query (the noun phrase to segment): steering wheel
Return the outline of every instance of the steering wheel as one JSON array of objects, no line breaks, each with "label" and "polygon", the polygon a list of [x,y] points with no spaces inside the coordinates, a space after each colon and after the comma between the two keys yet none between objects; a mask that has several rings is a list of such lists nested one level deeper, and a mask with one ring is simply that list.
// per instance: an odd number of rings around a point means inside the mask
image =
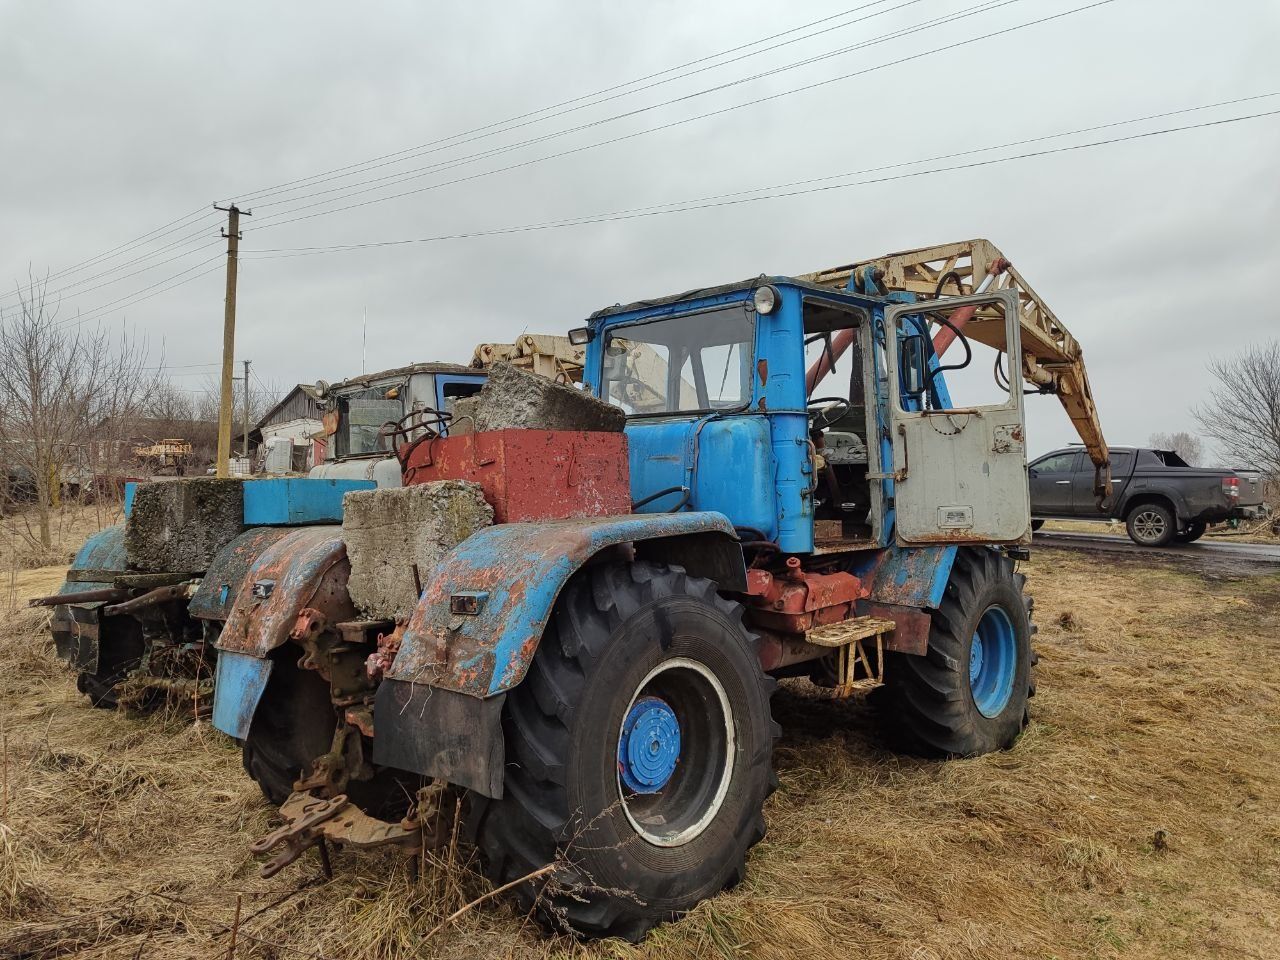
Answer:
[{"label": "steering wheel", "polygon": [[815,430],[823,430],[849,413],[852,408],[851,401],[845,398],[835,397],[817,398],[809,400],[806,407],[812,422],[811,428]]},{"label": "steering wheel", "polygon": [[[423,408],[411,411],[396,421],[388,421],[380,427],[379,436],[383,446],[393,452],[403,468],[409,454],[419,442],[436,438],[452,418],[450,413],[429,408]],[[411,440],[410,435],[420,428],[423,432],[420,436]]]}]

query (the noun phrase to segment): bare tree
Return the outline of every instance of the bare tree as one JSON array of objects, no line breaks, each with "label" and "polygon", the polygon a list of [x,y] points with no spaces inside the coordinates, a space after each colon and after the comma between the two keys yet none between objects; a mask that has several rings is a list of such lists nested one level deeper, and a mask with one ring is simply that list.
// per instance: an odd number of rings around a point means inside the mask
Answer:
[{"label": "bare tree", "polygon": [[46,300],[46,282],[33,278],[18,288],[19,305],[7,315],[0,314],[0,459],[12,473],[25,478],[32,491],[37,530],[26,535],[46,550],[52,547],[51,514],[63,488],[87,486],[116,463],[129,432],[128,424],[137,416],[155,378],[146,375],[146,346],[123,333],[116,339],[101,327],[56,320],[57,308]]},{"label": "bare tree", "polygon": [[1273,479],[1280,478],[1280,339],[1251,346],[1235,356],[1209,360],[1208,369],[1217,382],[1205,404],[1191,410],[1204,434],[1212,439],[1235,466],[1255,466]]},{"label": "bare tree", "polygon": [[1150,436],[1149,441],[1151,447],[1161,450],[1171,450],[1178,454],[1187,464],[1198,466],[1202,463],[1204,454],[1203,443],[1199,437],[1184,431],[1178,431],[1170,433],[1155,433]]}]

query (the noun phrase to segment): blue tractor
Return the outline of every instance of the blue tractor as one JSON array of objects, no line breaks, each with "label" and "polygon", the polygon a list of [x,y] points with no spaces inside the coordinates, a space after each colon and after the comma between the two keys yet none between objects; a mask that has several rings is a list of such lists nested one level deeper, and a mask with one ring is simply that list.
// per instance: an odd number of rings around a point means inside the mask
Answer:
[{"label": "blue tractor", "polygon": [[[300,774],[285,805],[290,859],[325,836],[343,842],[340,809],[371,815],[414,781],[465,794],[465,824],[488,874],[548,924],[586,935],[633,939],[743,878],[750,848],[765,835],[765,801],[774,788],[772,693],[779,678],[804,678],[836,697],[875,686],[902,740],[928,756],[972,756],[1012,746],[1026,724],[1033,682],[1032,605],[1016,567],[1030,541],[1022,382],[1059,394],[1087,436],[1097,423],[1076,342],[992,246],[977,242],[908,253],[807,277],[766,277],[600,310],[569,337],[586,348],[584,386],[591,394],[624,410],[631,512],[489,525],[460,543],[423,577],[416,610],[387,647],[379,631],[346,621],[318,641],[311,616],[284,648],[242,640],[220,654],[214,724],[246,742],[246,755],[279,759],[258,778],[268,795],[281,800],[281,771]],[[353,684],[351,662],[362,665],[376,643],[381,665]],[[1104,486],[1106,453],[1099,430],[1094,445]],[[244,604],[262,602],[246,582]]]}]

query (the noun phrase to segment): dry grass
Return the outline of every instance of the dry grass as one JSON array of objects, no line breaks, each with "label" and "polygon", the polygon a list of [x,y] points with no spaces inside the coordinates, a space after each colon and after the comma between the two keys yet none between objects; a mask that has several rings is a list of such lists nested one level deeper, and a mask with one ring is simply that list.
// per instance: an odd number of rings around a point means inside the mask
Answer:
[{"label": "dry grass", "polygon": [[747,882],[655,932],[642,947],[544,938],[506,904],[485,904],[428,940],[442,918],[487,888],[457,862],[428,862],[416,883],[394,856],[335,855],[336,880],[326,884],[312,858],[269,881],[258,880],[245,846],[269,824],[270,813],[242,771],[234,744],[208,728],[168,716],[137,720],[90,709],[52,657],[35,615],[0,625],[0,713],[9,741],[9,811],[0,839],[0,957],[208,958],[225,956],[237,891],[245,897],[241,958],[556,957],[604,958],[801,957],[945,958],[1280,957],[1280,579],[1205,578],[1120,557],[1098,560],[1044,549],[1029,567],[1041,630],[1040,686],[1029,731],[1011,752],[970,761],[936,763],[900,758],[882,749],[865,704],[821,701],[800,685],[781,690],[774,704],[785,731],[776,755],[782,786],[768,804],[769,837],[753,852]]}]

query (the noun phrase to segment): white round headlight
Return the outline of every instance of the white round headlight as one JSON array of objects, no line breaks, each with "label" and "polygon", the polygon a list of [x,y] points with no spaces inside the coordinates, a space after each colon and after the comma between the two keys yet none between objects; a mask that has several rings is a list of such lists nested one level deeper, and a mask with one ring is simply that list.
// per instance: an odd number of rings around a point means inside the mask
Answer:
[{"label": "white round headlight", "polygon": [[756,310],[759,314],[768,315],[777,307],[779,300],[778,292],[772,286],[762,286],[753,292],[753,303]]}]

